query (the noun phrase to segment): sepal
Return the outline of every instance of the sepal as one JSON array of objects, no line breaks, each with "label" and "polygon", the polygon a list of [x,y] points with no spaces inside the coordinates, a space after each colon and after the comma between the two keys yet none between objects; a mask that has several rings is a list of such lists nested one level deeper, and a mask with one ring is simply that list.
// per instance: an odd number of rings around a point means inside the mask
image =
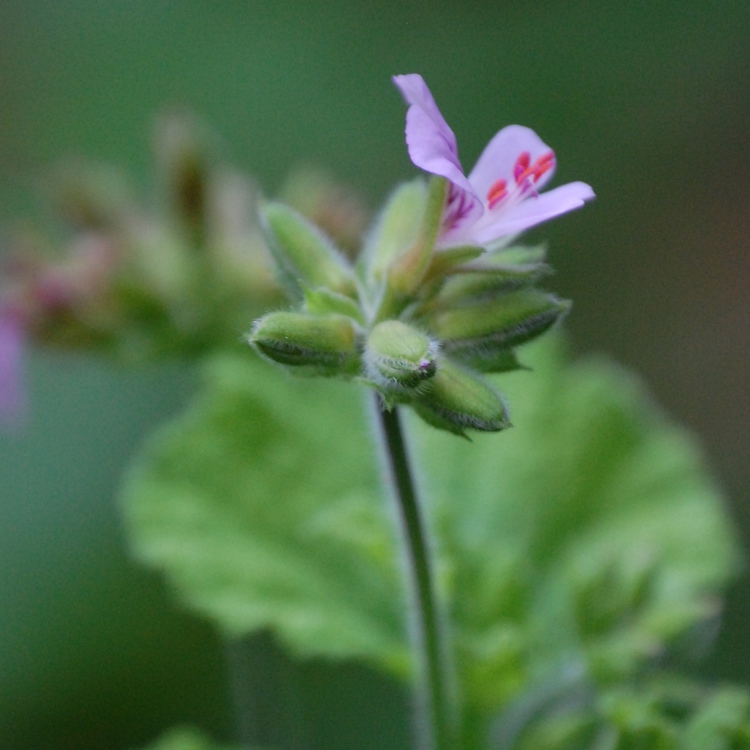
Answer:
[{"label": "sepal", "polygon": [[483,373],[505,373],[529,368],[523,365],[518,359],[514,349],[485,347],[478,350],[468,350],[451,354],[456,360],[473,369]]},{"label": "sepal", "polygon": [[501,297],[443,311],[430,316],[427,321],[429,329],[440,339],[445,350],[462,361],[475,362],[484,360],[491,361],[497,357],[499,351],[510,349],[535,338],[547,330],[565,315],[571,303],[535,289],[523,289]]},{"label": "sepal", "polygon": [[358,334],[354,321],[345,316],[333,314],[317,316],[298,312],[281,312],[269,313],[256,321],[247,340],[264,357],[274,362],[294,369],[299,372],[326,376],[353,375],[358,371],[360,363],[359,357]]},{"label": "sepal", "polygon": [[425,280],[437,278],[457,267],[470,262],[485,254],[485,248],[475,245],[463,245],[449,248],[436,250],[433,254],[427,271],[425,275]]},{"label": "sepal", "polygon": [[409,325],[397,320],[388,320],[376,325],[368,337],[363,357],[367,378],[382,391],[407,391],[418,387],[435,374],[438,345],[425,334]]},{"label": "sepal", "polygon": [[269,248],[279,268],[282,281],[296,299],[302,298],[302,288],[325,288],[341,294],[354,296],[355,292],[353,271],[348,262],[328,237],[314,225],[292,209],[282,203],[270,202],[261,207],[259,212],[261,226]]},{"label": "sepal", "polygon": [[487,267],[478,265],[459,269],[445,281],[439,293],[429,307],[436,309],[441,309],[470,304],[507,294],[511,291],[532,286],[543,277],[551,273],[551,269],[546,264],[530,264]]}]

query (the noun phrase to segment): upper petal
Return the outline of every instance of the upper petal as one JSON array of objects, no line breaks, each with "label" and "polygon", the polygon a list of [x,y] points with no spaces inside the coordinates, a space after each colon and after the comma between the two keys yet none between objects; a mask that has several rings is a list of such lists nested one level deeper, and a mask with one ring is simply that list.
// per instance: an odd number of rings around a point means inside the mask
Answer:
[{"label": "upper petal", "polygon": [[416,74],[394,76],[392,80],[402,93],[409,106],[406,118],[406,139],[409,155],[414,164],[425,171],[444,177],[476,198],[470,182],[464,175],[458,156],[457,142],[454,134],[443,117],[422,77]]},{"label": "upper petal", "polygon": [[[528,153],[532,164],[540,157],[552,151],[532,129],[518,125],[511,125],[502,129],[492,138],[483,151],[468,178],[475,192],[484,201],[489,190],[500,178],[506,180],[509,186],[515,184],[514,168],[521,154]],[[554,163],[534,184],[535,189],[539,190],[547,183],[554,173]]]},{"label": "upper petal", "polygon": [[490,213],[485,214],[486,223],[472,231],[472,240],[479,244],[489,243],[500,237],[515,234],[562,214],[580,207],[587,201],[593,199],[595,195],[591,187],[584,182],[572,182],[542,194],[537,197],[529,197],[507,211],[499,213],[494,221],[489,220]]}]

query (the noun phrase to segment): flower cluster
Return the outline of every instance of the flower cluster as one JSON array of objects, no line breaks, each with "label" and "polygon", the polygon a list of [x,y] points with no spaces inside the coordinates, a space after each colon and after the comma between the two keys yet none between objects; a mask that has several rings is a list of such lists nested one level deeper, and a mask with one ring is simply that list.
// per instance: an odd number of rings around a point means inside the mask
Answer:
[{"label": "flower cluster", "polygon": [[412,162],[433,177],[404,184],[393,193],[368,236],[356,263],[351,263],[328,236],[289,207],[275,202],[261,207],[261,223],[282,280],[296,305],[295,310],[269,313],[256,321],[248,340],[264,356],[294,372],[359,379],[378,390],[387,409],[398,403],[410,404],[428,423],[461,435],[468,429],[497,432],[510,424],[503,397],[483,377],[484,373],[504,372],[520,367],[514,349],[552,327],[568,311],[569,303],[535,287],[548,272],[543,248],[512,245],[512,238],[525,229],[583,205],[594,193],[587,184],[576,182],[539,194],[554,172],[555,154],[529,129],[514,125],[504,128],[491,141],[467,178],[459,162],[456,139],[420,75],[406,75],[393,78],[407,101],[406,140]]}]

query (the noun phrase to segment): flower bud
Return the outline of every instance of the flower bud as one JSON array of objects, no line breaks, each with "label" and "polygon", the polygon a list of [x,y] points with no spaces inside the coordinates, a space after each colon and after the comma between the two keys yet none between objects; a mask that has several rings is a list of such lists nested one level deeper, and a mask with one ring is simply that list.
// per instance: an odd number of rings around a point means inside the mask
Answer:
[{"label": "flower bud", "polygon": [[485,267],[480,265],[468,266],[465,270],[459,269],[447,279],[433,303],[433,308],[446,308],[469,304],[506,294],[511,291],[533,285],[541,278],[551,272],[549,266],[542,264],[530,264],[528,265],[516,265]]},{"label": "flower bud", "polygon": [[364,355],[364,360],[367,376],[378,386],[388,390],[398,390],[415,388],[434,375],[436,370],[435,358],[437,353],[437,344],[420,331],[398,320],[387,320],[375,326],[368,337]]},{"label": "flower bud", "polygon": [[430,181],[425,205],[418,234],[410,247],[393,261],[388,270],[388,285],[398,295],[406,296],[414,293],[422,281],[430,263],[440,228],[449,184],[446,179],[438,178]]},{"label": "flower bud", "polygon": [[159,118],[155,134],[155,149],[167,205],[174,219],[202,237],[205,233],[209,184],[214,160],[214,137],[198,120],[184,112],[170,112]]},{"label": "flower bud", "polygon": [[[489,364],[497,359],[500,353],[533,339],[548,329],[568,311],[571,303],[535,289],[525,289],[496,298],[440,312],[429,317],[429,324],[431,329],[441,341],[445,351],[461,361],[486,371],[495,371]],[[481,362],[488,362],[489,370]]]},{"label": "flower bud", "polygon": [[368,276],[382,282],[391,263],[413,245],[419,233],[420,219],[424,213],[427,200],[427,186],[423,180],[419,179],[400,185],[391,196],[379,217],[374,230],[370,235],[364,250]]},{"label": "flower bud", "polygon": [[429,267],[440,227],[447,189],[447,181],[443,179],[434,179],[427,185],[420,180],[402,185],[391,197],[367,243],[364,254],[366,278],[377,291],[371,300],[377,308],[376,319],[393,318],[398,316],[422,282]]},{"label": "flower bud", "polygon": [[306,312],[315,315],[326,315],[332,313],[346,316],[361,324],[365,323],[362,312],[357,302],[350,297],[322,288],[314,289],[304,288],[304,305]]},{"label": "flower bud", "polygon": [[248,340],[261,354],[274,362],[294,368],[301,368],[308,373],[329,376],[355,374],[359,368],[359,355],[356,329],[352,320],[342,315],[317,316],[296,312],[272,312],[256,321]]},{"label": "flower bud", "polygon": [[301,297],[301,287],[318,288],[323,287],[342,294],[354,294],[355,286],[351,267],[334,245],[320,230],[292,209],[280,203],[268,203],[260,209],[261,224],[270,250],[280,269],[282,280],[296,297]]},{"label": "flower bud", "polygon": [[425,393],[414,402],[415,411],[431,425],[463,436],[466,429],[485,431],[499,431],[511,426],[506,406],[500,395],[481,378],[446,358],[441,358],[435,376],[429,381]]}]

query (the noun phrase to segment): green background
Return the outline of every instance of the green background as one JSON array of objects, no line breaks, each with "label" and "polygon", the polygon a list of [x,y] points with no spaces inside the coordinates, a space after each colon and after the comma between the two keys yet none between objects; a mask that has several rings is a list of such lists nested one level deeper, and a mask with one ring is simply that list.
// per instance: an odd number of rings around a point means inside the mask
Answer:
[{"label": "green background", "polygon": [[[750,359],[750,189],[750,5],[746,1],[614,2],[288,2],[96,0],[4,0],[0,14],[0,224],[36,216],[35,189],[49,163],[72,154],[124,164],[145,185],[149,184],[151,122],[164,105],[193,108],[220,132],[232,159],[272,194],[289,170],[303,162],[319,165],[358,188],[374,208],[397,181],[413,175],[403,142],[404,105],[389,79],[393,73],[421,72],[457,135],[467,170],[496,129],[513,121],[533,127],[558,153],[557,184],[584,179],[597,191],[597,202],[529,235],[550,240],[555,290],[576,302],[568,324],[577,351],[604,350],[643,373],[667,411],[698,431],[730,497],[739,535],[750,539],[747,370]],[[0,748],[118,748],[144,743],[173,722],[193,721],[226,736],[222,649],[206,625],[174,611],[157,578],[129,565],[114,503],[118,477],[143,434],[178,408],[190,390],[194,375],[178,365],[129,372],[100,361],[62,353],[34,352],[29,361],[30,423],[24,433],[0,437]],[[348,733],[326,747],[366,747],[368,731],[394,712],[399,699],[387,685],[355,670],[308,664],[300,676],[315,686],[321,738],[335,711],[343,711]],[[741,580],[730,597],[717,651],[704,670],[711,675],[750,681],[750,649],[746,642],[750,585]]]}]

